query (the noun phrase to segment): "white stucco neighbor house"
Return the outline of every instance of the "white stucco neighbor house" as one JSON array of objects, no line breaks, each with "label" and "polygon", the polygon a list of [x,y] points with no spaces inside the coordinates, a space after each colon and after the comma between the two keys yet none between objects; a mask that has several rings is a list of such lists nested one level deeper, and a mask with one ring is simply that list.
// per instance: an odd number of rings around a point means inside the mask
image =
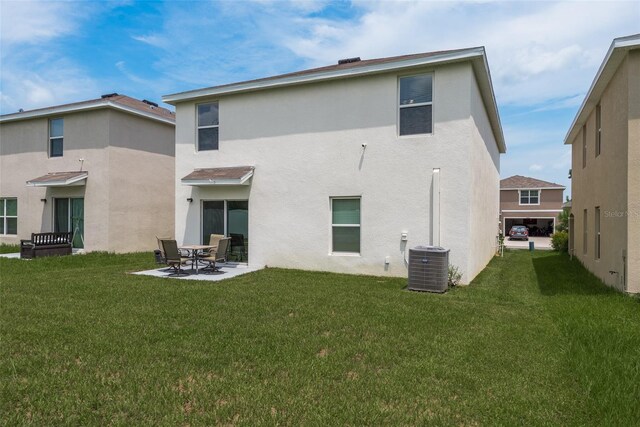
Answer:
[{"label": "white stucco neighbor house", "polygon": [[450,262],[462,270],[466,284],[484,268],[495,252],[498,229],[500,156],[506,149],[484,47],[367,60],[348,58],[334,65],[255,80],[189,91],[165,96],[163,101],[176,106],[176,237],[180,243],[208,242],[210,233],[223,233],[232,237],[232,257],[253,266],[271,266],[361,274],[406,276],[408,249],[417,245],[438,245],[450,249]]}]

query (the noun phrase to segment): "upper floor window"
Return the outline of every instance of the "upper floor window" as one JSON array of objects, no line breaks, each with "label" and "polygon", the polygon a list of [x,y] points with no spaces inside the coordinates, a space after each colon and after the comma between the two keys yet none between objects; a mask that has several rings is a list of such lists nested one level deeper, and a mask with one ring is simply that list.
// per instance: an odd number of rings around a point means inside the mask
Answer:
[{"label": "upper floor window", "polygon": [[582,130],[582,167],[584,168],[586,167],[587,159],[587,142],[586,129],[586,125],[583,125]]},{"label": "upper floor window", "polygon": [[399,135],[429,134],[433,132],[432,101],[433,84],[433,78],[432,74],[424,74],[400,78],[399,115]]},{"label": "upper floor window", "polygon": [[219,106],[217,101],[213,103],[201,104],[197,105],[197,143],[198,151],[211,150],[218,150],[219,140]]},{"label": "upper floor window", "polygon": [[520,190],[520,204],[523,205],[538,205],[539,203],[539,190]]},{"label": "upper floor window", "polygon": [[49,119],[49,157],[59,157],[63,156],[63,139],[64,122],[62,118],[55,119]]},{"label": "upper floor window", "polygon": [[596,136],[595,155],[596,157],[600,155],[601,151],[601,133],[602,135],[601,128],[601,108],[599,103],[596,107]]},{"label": "upper floor window", "polygon": [[17,235],[17,198],[0,198],[0,234],[5,235]]}]

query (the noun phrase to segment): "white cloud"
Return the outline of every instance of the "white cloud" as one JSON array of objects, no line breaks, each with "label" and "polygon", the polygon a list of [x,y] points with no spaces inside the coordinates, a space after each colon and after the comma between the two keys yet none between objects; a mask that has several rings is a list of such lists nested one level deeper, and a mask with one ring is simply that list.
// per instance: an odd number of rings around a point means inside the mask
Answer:
[{"label": "white cloud", "polygon": [[314,18],[302,19],[307,29],[302,36],[295,34],[286,41],[288,47],[314,65],[333,63],[338,58],[349,56],[374,57],[482,45],[486,46],[498,99],[502,103],[530,105],[585,93],[611,41],[615,37],[640,31],[640,2],[550,2],[528,3],[414,2],[399,3],[382,1],[356,3],[366,11],[357,22],[330,21]]},{"label": "white cloud", "polygon": [[529,168],[530,171],[539,171],[541,170],[545,167],[539,164],[535,163],[529,166]]}]

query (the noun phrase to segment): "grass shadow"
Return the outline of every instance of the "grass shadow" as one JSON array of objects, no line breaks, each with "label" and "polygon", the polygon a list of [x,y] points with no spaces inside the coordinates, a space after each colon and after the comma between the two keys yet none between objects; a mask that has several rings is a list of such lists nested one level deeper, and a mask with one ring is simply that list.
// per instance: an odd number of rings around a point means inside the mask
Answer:
[{"label": "grass shadow", "polygon": [[589,271],[576,259],[570,259],[568,255],[554,252],[539,256],[535,256],[532,260],[533,266],[536,273],[536,278],[541,294],[546,296],[563,295],[587,295],[618,294],[616,290],[606,285],[598,278]]}]

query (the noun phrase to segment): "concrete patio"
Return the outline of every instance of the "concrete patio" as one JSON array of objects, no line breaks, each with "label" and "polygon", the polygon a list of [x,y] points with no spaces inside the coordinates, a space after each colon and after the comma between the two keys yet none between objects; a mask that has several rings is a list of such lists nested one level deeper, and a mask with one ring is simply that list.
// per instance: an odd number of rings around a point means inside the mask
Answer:
[{"label": "concrete patio", "polygon": [[196,270],[188,267],[182,270],[190,275],[186,276],[172,277],[168,276],[174,272],[166,267],[132,273],[132,274],[183,280],[219,281],[260,270],[262,268],[250,267],[245,264],[229,263],[224,264],[219,264],[220,268],[220,271],[212,272],[203,271],[201,267],[198,274],[196,274]]}]

